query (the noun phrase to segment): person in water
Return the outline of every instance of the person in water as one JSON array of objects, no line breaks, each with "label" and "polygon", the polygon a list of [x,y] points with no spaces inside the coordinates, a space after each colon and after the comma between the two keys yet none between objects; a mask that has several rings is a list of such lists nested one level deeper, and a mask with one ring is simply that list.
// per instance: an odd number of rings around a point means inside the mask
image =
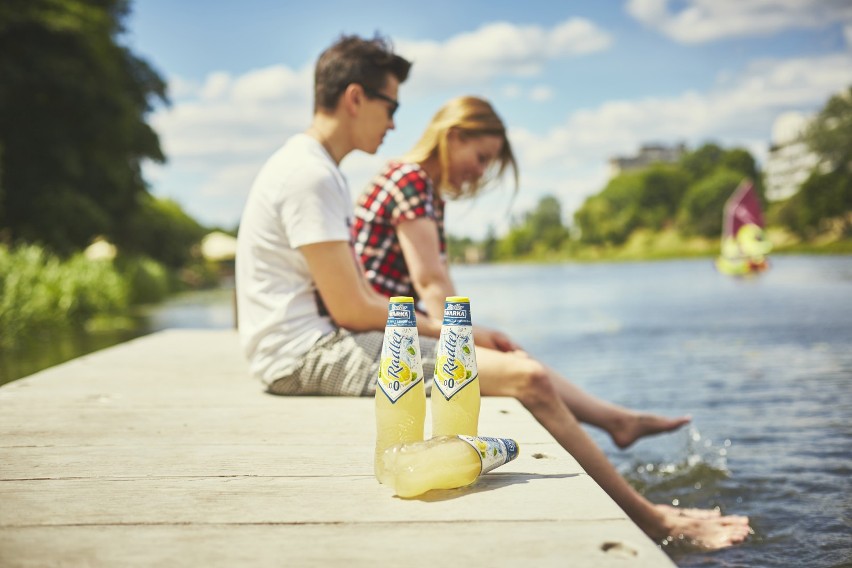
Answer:
[{"label": "person in water", "polygon": [[[511,168],[517,188],[518,169],[503,123],[487,100],[469,96],[451,100],[434,115],[419,141],[405,157],[391,162],[378,174],[357,201],[353,231],[356,252],[374,289],[385,296],[413,296],[430,317],[440,319],[446,297],[458,295],[449,273],[445,253],[446,246],[443,222],[445,199],[474,196],[493,178],[503,177]],[[688,417],[672,418],[640,413],[603,401],[579,388],[557,372],[528,355],[504,333],[476,326],[474,331],[481,390],[484,396],[511,396],[519,400],[556,439],[651,538],[682,537],[707,548],[720,548],[743,541],[750,532],[747,516],[723,516],[716,510],[681,509],[649,502],[626,482],[580,425],[580,421],[606,430],[618,447],[625,448],[644,436],[673,431],[689,421]]]}]

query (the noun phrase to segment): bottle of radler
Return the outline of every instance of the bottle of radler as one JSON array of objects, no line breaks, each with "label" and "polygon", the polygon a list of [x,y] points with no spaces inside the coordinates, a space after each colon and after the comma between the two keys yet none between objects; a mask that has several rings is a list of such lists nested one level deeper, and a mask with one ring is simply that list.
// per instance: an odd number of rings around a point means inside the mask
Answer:
[{"label": "bottle of radler", "polygon": [[389,300],[387,320],[376,387],[375,403],[377,435],[374,467],[376,477],[380,483],[385,483],[380,456],[385,449],[396,444],[422,441],[424,437],[424,425],[426,410],[424,381],[413,298],[409,297],[393,297]]},{"label": "bottle of radler", "polygon": [[431,396],[432,436],[477,435],[480,406],[480,389],[470,311],[470,301],[468,297],[446,297],[443,321],[437,348],[434,382]]},{"label": "bottle of radler", "polygon": [[478,477],[516,458],[518,454],[518,447],[515,441],[507,438],[477,437],[460,435],[434,437],[426,441],[396,445],[384,451],[382,459],[387,482],[399,497],[407,498],[416,496],[432,489],[449,489],[466,486],[476,481]]}]

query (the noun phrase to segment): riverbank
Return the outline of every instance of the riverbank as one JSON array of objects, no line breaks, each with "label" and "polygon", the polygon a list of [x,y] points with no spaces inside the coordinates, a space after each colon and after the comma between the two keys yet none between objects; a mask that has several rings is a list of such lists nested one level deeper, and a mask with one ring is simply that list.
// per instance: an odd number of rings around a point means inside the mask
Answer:
[{"label": "riverbank", "polygon": [[155,332],[167,329],[231,329],[235,327],[233,305],[233,285],[226,287],[183,292],[172,294],[160,302],[140,305],[130,308],[129,315],[122,319],[123,324],[102,327],[73,325],[56,327],[32,333],[12,345],[0,346],[0,386],[7,383],[84,355]]},{"label": "riverbank", "polygon": [[[573,262],[622,261],[647,261],[704,258],[712,259],[719,255],[719,238],[689,237],[685,236],[672,229],[659,232],[639,229],[633,232],[628,240],[622,245],[582,245],[576,242],[570,242],[558,250],[535,249],[531,254],[521,257],[496,259],[497,263],[550,263]],[[767,238],[774,245],[771,255],[784,254],[795,254],[818,255],[834,254],[847,255],[852,254],[852,236],[845,236],[839,231],[829,231],[809,240],[804,240],[781,228],[771,227],[767,231]],[[454,259],[458,258],[463,259],[465,255],[453,255]],[[467,257],[477,258],[475,254]]]},{"label": "riverbank", "polygon": [[121,256],[114,258],[89,258],[82,252],[66,258],[60,257],[37,245],[24,245],[10,248],[0,245],[0,348],[8,349],[29,341],[49,340],[59,330],[98,332],[119,332],[134,328],[135,310],[142,305],[160,302],[172,294],[190,287],[210,286],[215,283],[215,271],[201,260],[179,270],[170,268],[150,258],[137,256]]}]

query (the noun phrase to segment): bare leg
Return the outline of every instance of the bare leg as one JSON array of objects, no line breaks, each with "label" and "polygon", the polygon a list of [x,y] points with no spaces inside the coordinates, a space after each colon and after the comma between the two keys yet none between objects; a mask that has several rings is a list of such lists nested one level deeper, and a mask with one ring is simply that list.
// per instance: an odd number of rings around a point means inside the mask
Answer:
[{"label": "bare leg", "polygon": [[559,395],[547,369],[532,359],[485,349],[477,349],[477,355],[482,394],[486,396],[512,396],[518,399],[563,447],[577,460],[584,469],[611,497],[643,531],[658,542],[668,537],[682,538],[695,545],[707,548],[721,548],[743,541],[749,533],[748,519],[744,517],[712,517],[682,516],[679,511],[657,507],[642,496],[625,481],[585,431]]},{"label": "bare leg", "polygon": [[626,448],[642,437],[673,431],[690,422],[691,418],[687,416],[672,418],[651,414],[639,413],[602,400],[584,391],[550,368],[544,367],[560,398],[579,421],[599,427],[608,433],[619,448]]}]

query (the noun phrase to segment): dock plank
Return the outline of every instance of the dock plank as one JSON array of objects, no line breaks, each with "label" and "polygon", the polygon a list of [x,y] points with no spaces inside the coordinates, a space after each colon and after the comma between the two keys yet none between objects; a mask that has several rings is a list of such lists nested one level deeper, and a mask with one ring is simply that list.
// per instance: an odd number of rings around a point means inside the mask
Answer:
[{"label": "dock plank", "polygon": [[374,417],[372,398],[280,397],[264,394],[259,384],[249,378],[234,331],[171,330],[94,353],[0,388],[0,565],[175,566],[332,566],[344,563],[352,567],[403,564],[416,567],[451,562],[495,566],[672,566],[672,561],[641,532],[581,468],[513,398],[483,398],[480,429],[483,434],[516,438],[522,450],[519,458],[464,489],[432,492],[413,500],[398,499],[372,476]]}]

